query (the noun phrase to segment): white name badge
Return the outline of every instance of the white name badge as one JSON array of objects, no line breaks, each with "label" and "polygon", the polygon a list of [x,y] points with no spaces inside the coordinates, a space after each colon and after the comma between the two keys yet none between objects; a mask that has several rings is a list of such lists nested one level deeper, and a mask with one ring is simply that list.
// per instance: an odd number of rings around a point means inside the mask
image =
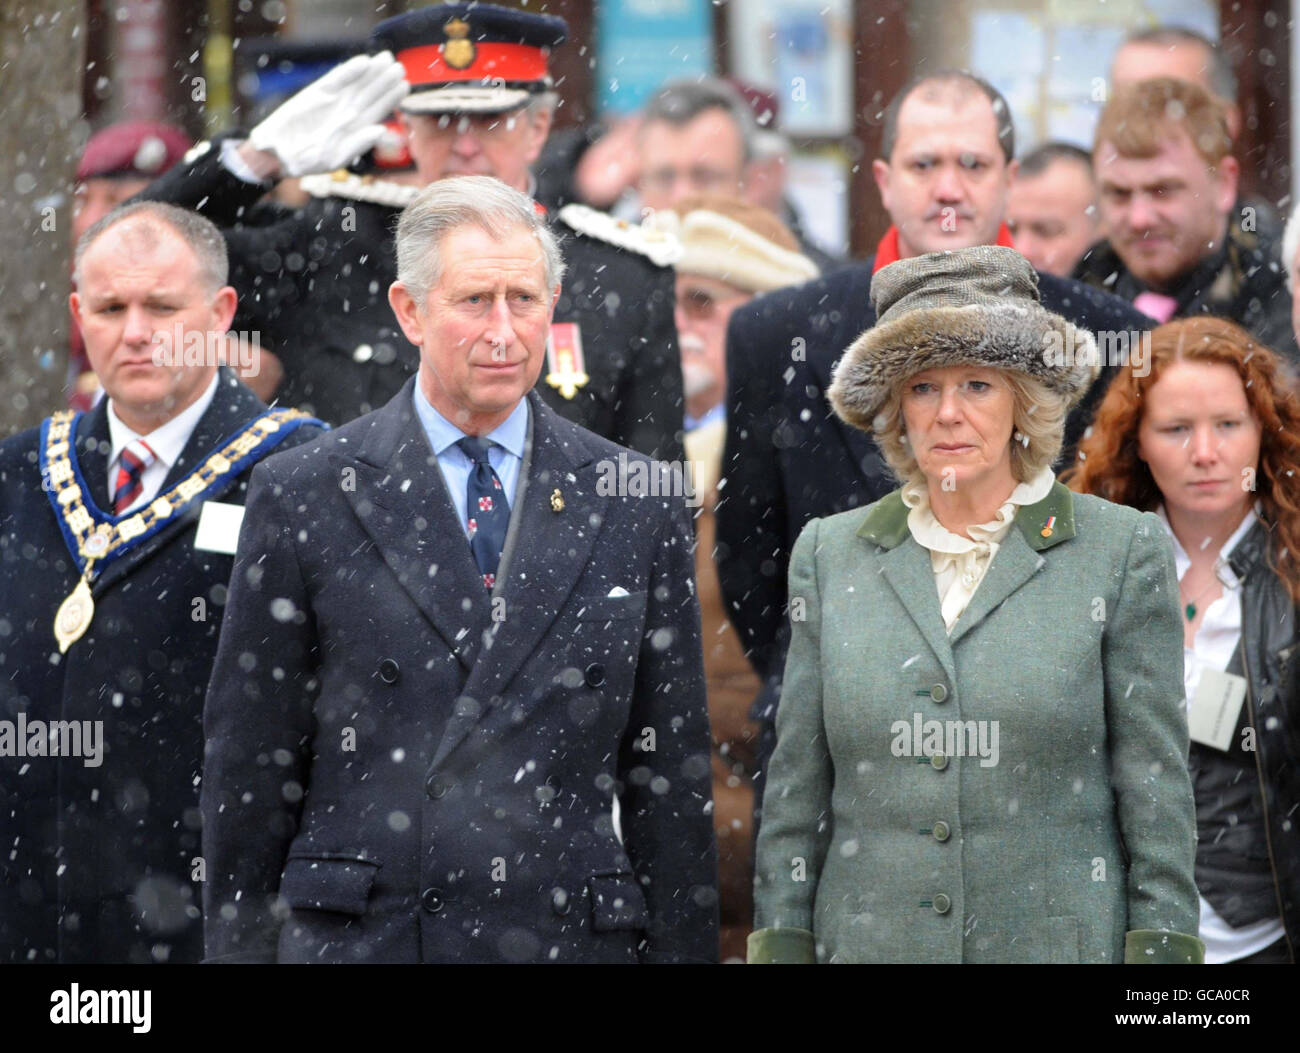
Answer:
[{"label": "white name badge", "polygon": [[1228,750],[1231,746],[1246,691],[1246,682],[1243,677],[1207,668],[1202,674],[1188,714],[1189,735],[1193,741],[1221,750]]},{"label": "white name badge", "polygon": [[233,555],[236,551],[239,534],[245,510],[243,506],[205,500],[202,506],[194,544],[195,549]]}]

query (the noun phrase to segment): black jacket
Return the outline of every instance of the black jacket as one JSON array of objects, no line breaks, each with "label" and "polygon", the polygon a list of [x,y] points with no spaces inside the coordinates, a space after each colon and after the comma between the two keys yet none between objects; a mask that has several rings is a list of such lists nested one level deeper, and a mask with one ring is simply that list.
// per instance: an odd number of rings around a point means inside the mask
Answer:
[{"label": "black jacket", "polygon": [[[1268,347],[1294,363],[1300,360],[1291,319],[1292,298],[1276,245],[1256,231],[1244,231],[1237,223],[1228,223],[1228,236],[1220,247],[1164,293],[1177,299],[1176,319],[1203,314],[1229,319],[1247,330]],[[1091,247],[1076,266],[1073,277],[1131,302],[1147,287],[1131,273],[1108,242],[1102,240]]]},{"label": "black jacket", "polygon": [[[760,297],[733,314],[727,339],[727,436],[717,517],[717,562],[726,608],[757,671],[769,681],[755,717],[772,719],[783,663],[788,560],[795,540],[808,521],[871,503],[898,486],[870,436],[835,418],[825,396],[835,362],[858,335],[876,322],[869,295],[873,268],[870,260],[812,282]],[[1118,298],[1069,280],[1040,273],[1039,284],[1043,306],[1090,330],[1141,332],[1152,322]],[[1065,457],[1070,455],[1116,367],[1108,367],[1067,421]]]},{"label": "black jacket", "polygon": [[[711,816],[710,751],[690,524],[680,498],[602,496],[607,467],[642,459],[558,417],[531,393],[531,444],[512,507],[512,529],[493,595],[489,598],[415,410],[409,382],[386,407],[256,471],[204,719],[207,741],[203,794],[207,958],[315,962],[599,962],[717,960],[716,849]],[[620,806],[622,842],[612,825],[614,798]]]},{"label": "black jacket", "polygon": [[1279,910],[1293,963],[1300,948],[1300,844],[1295,826],[1300,819],[1300,628],[1297,624],[1295,603],[1268,563],[1277,556],[1265,526],[1257,522],[1227,557],[1234,573],[1243,581],[1241,654],[1247,680],[1247,716],[1255,730],[1256,760]]},{"label": "black jacket", "polygon": [[[199,784],[202,755],[201,713],[234,556],[195,548],[199,507],[193,507],[140,546],[109,563],[93,583],[94,618],[86,634],[61,656],[52,629],[57,608],[79,579],[43,483],[38,458],[39,428],[0,442],[0,720],[103,721],[103,763],[89,768],[79,758],[0,757],[0,923],[0,962],[196,962],[201,958]],[[224,368],[215,394],[159,493],[170,489],[267,408]],[[75,451],[86,489],[99,507],[108,503],[107,453],[110,443],[105,401],[79,419]],[[212,499],[241,506],[252,469],[250,464]],[[280,449],[319,434],[320,428],[303,424],[281,441]]]},{"label": "black jacket", "polygon": [[[232,329],[260,334],[262,344],[279,358],[286,373],[276,401],[308,411],[335,425],[382,407],[418,368],[418,351],[403,335],[387,301],[389,285],[396,279],[394,233],[400,207],[340,196],[313,197],[297,212],[258,204],[267,187],[242,181],[221,166],[219,143],[151,184],[140,196],[196,209],[224,229],[231,263],[231,284],[238,290],[240,307]],[[671,268],[657,266],[643,254],[579,233],[554,216],[551,227],[560,239],[567,270],[554,321],[578,323],[590,380],[570,398],[541,379],[537,388],[556,412],[612,441],[665,460],[681,461],[682,377],[674,321],[674,277]]]}]

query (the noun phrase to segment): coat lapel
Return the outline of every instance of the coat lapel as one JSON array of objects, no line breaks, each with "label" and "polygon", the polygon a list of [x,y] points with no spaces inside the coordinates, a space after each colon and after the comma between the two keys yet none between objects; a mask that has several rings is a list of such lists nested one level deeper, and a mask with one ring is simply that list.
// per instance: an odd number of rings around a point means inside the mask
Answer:
[{"label": "coat lapel", "polygon": [[180,455],[169,471],[159,491],[163,492],[175,485],[196,469],[210,453],[255,417],[266,410],[267,406],[226,367],[219,367],[218,386],[211,404],[200,419]]},{"label": "coat lapel", "polygon": [[489,614],[488,597],[434,455],[413,407],[411,378],[385,407],[375,413],[354,460],[340,458],[340,470],[355,470],[355,487],[341,487],[356,518],[402,586],[467,671],[471,670]]},{"label": "coat lapel", "polygon": [[[462,694],[476,704],[459,706],[447,726],[432,764],[439,765],[489,710],[491,699],[502,696],[528,659],[538,650],[585,568],[600,527],[592,525],[606,499],[595,492],[599,471],[594,450],[583,441],[582,430],[561,420],[535,393],[529,395],[533,439],[530,466],[520,503],[511,514],[519,518],[518,540],[506,570],[506,580],[493,602],[500,601],[500,618],[494,609],[492,623]],[[562,508],[557,511],[551,495],[560,490]]]},{"label": "coat lapel", "polygon": [[966,610],[960,615],[950,634],[945,630],[929,553],[911,537],[907,522],[908,510],[897,490],[878,501],[858,530],[858,535],[885,550],[880,556],[882,574],[950,676],[955,677],[953,650],[958,641],[1022,586],[1047,562],[1040,553],[1075,536],[1072,493],[1058,481],[1042,501],[1021,508]]},{"label": "coat lapel", "polygon": [[1012,528],[1005,537],[969,604],[955,623],[949,638],[953,646],[1015,592],[1030,580],[1047,562],[1041,552],[1073,537],[1075,533],[1072,496],[1068,489],[1057,481],[1043,500],[1019,509]]},{"label": "coat lapel", "polygon": [[877,503],[858,530],[859,536],[884,549],[879,556],[881,573],[941,664],[951,683],[956,681],[955,664],[949,639],[943,621],[929,553],[913,539],[907,526],[908,510],[899,491],[894,491]]}]

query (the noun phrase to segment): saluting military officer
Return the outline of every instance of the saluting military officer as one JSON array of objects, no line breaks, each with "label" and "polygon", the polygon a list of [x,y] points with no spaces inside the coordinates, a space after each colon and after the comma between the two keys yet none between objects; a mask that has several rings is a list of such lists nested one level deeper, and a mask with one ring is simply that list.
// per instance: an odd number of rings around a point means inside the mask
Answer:
[{"label": "saluting military officer", "polygon": [[[395,325],[385,295],[395,277],[392,235],[397,216],[419,189],[341,169],[380,139],[384,115],[400,102],[420,185],[460,175],[490,175],[531,196],[536,184],[530,169],[548,136],[557,101],[547,66],[551,50],[567,40],[563,19],[484,4],[455,3],[419,10],[381,22],[372,33],[375,55],[354,57],[287,101],[243,140],[231,136],[214,143],[145,191],[148,196],[194,207],[226,228],[243,308],[241,327],[260,331],[262,343],[279,357],[287,375],[278,397],[338,424],[384,405],[418,367],[418,353]],[[562,416],[622,445],[668,460],[681,459],[682,384],[673,318],[673,239],[580,206],[567,206],[550,220],[562,242],[570,276],[560,300],[539,392]],[[303,209],[271,224],[240,223],[273,181],[295,175],[314,197]]]},{"label": "saluting military officer", "polygon": [[0,888],[0,962],[196,962],[202,955],[199,781],[202,759],[202,705],[215,652],[249,474],[267,454],[320,435],[319,422],[291,409],[269,409],[219,361],[236,304],[221,234],[208,220],[168,205],[149,202],[123,206],[91,226],[78,243],[72,309],[106,396],[88,413],[59,412],[38,427],[0,442],[0,598]]}]

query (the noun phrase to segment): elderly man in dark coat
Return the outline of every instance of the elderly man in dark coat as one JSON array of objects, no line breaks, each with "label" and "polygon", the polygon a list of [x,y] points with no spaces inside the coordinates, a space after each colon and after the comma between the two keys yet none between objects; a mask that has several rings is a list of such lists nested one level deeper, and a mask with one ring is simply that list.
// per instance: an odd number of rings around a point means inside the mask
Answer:
[{"label": "elderly man in dark coat", "polygon": [[0,444],[0,823],[6,848],[0,858],[0,960],[39,962],[196,962],[201,958],[199,796],[202,738],[201,718],[249,475],[265,455],[320,433],[317,423],[292,410],[269,410],[219,361],[235,306],[221,235],[209,221],[166,205],[148,203],[120,208],[91,227],[80,240],[73,308],[106,396],[87,413],[62,412]]},{"label": "elderly man in dark coat", "polygon": [[563,266],[554,239],[527,197],[491,178],[469,177],[432,184],[406,209],[397,233],[398,275],[389,295],[400,326],[421,351],[421,371],[387,405],[255,477],[205,720],[208,743],[203,799],[208,960],[312,962],[603,962],[717,960],[716,853],[711,819],[710,750],[690,525],[677,476],[651,474],[652,462],[561,419],[534,393]]}]

